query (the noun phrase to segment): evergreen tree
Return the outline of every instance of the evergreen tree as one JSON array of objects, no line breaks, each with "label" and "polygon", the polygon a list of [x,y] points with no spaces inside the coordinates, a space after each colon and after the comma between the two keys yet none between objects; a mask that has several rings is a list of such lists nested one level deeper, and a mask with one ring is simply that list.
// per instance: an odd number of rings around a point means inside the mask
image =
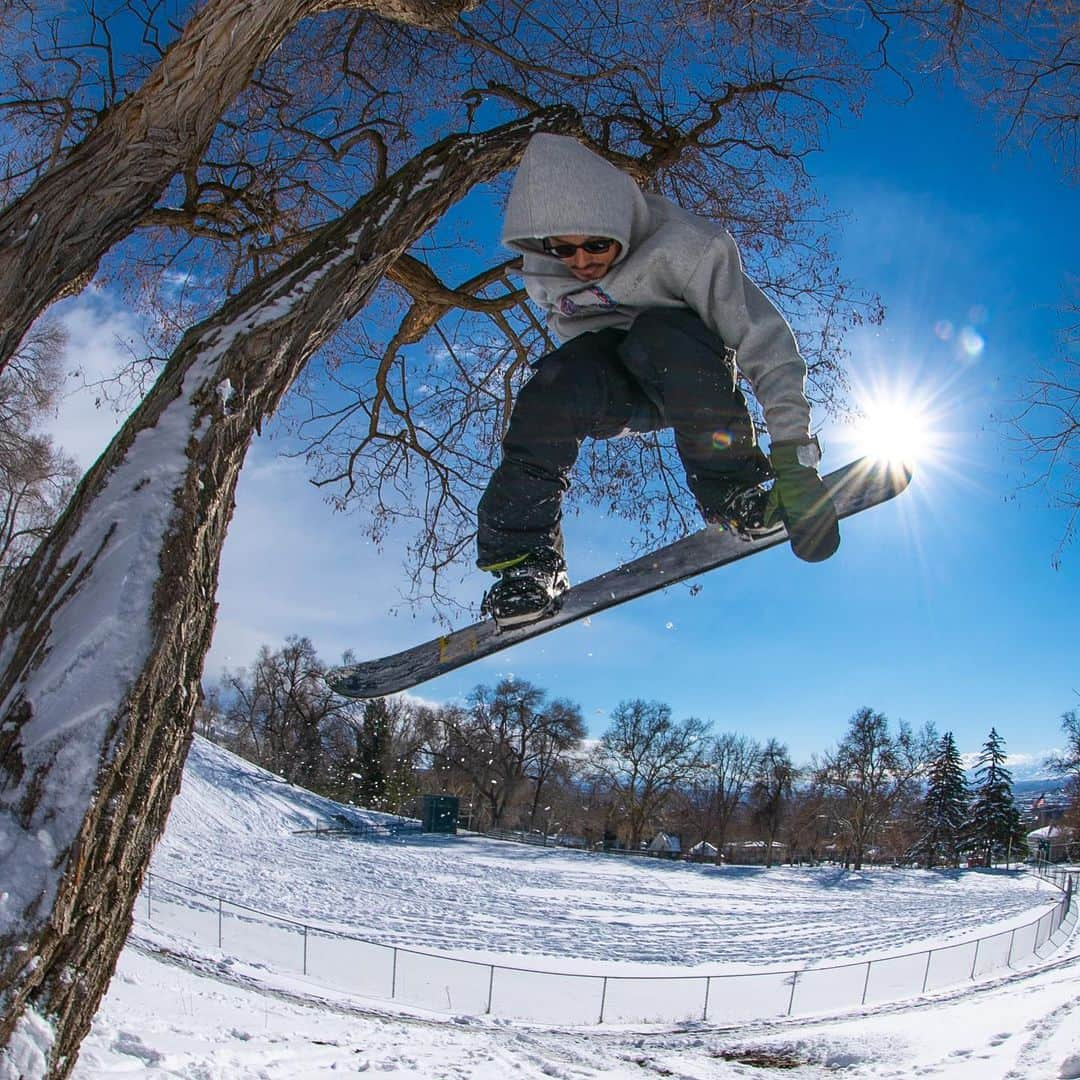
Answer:
[{"label": "evergreen tree", "polygon": [[930,764],[926,792],[920,809],[919,820],[920,837],[910,850],[910,857],[919,861],[927,867],[939,865],[958,866],[968,814],[967,806],[969,794],[967,781],[952,733],[946,731]]},{"label": "evergreen tree", "polygon": [[1011,773],[1005,767],[1004,739],[992,728],[980,755],[975,772],[976,787],[967,830],[972,849],[979,852],[987,867],[992,865],[994,857],[1019,858],[1026,854],[1026,837],[1013,796]]}]

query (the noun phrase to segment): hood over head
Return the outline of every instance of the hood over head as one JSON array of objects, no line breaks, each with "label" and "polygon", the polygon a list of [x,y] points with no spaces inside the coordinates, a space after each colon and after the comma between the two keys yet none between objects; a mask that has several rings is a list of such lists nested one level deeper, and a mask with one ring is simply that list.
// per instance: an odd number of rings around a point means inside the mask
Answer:
[{"label": "hood over head", "polygon": [[503,224],[502,241],[504,245],[519,252],[542,253],[541,239],[558,235],[584,235],[609,237],[618,241],[622,249],[616,261],[624,259],[633,243],[646,233],[649,211],[643,194],[631,177],[571,137],[539,132],[531,138],[514,178]]}]

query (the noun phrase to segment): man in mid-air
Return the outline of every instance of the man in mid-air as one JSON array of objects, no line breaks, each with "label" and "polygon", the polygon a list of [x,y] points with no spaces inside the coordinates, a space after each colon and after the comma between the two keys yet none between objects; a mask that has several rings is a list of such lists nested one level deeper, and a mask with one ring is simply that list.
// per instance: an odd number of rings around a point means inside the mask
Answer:
[{"label": "man in mid-air", "polygon": [[[840,544],[836,513],[817,471],[820,454],[810,431],[810,410],[804,391],[806,367],[786,320],[744,272],[736,245],[726,230],[656,194],[644,194],[631,178],[573,138],[541,133],[531,139],[514,180],[503,227],[503,243],[524,254],[523,273],[528,294],[546,313],[549,328],[563,345],[542,357],[515,401],[500,460],[478,507],[478,566],[498,576],[481,606],[502,628],[530,622],[551,612],[568,585],[561,528],[561,501],[582,441],[671,427],[690,489],[706,522],[751,535],[784,522],[795,554],[808,562],[828,559]],[[744,374],[764,412],[770,443],[769,456],[761,452],[737,373]],[[759,485],[774,478],[770,492]]]}]

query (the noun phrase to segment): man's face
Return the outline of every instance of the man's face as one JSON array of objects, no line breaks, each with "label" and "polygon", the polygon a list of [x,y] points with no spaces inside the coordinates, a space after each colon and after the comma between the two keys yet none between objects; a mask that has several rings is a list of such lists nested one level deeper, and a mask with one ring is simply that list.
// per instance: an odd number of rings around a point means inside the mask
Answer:
[{"label": "man's face", "polygon": [[[551,248],[560,245],[569,245],[575,248],[573,254],[565,257],[559,256],[561,261],[578,280],[586,282],[599,280],[606,274],[621,251],[621,244],[608,238],[579,234],[561,234],[545,238],[545,246]],[[589,252],[581,245],[605,242],[609,244],[606,250],[601,252]]]}]

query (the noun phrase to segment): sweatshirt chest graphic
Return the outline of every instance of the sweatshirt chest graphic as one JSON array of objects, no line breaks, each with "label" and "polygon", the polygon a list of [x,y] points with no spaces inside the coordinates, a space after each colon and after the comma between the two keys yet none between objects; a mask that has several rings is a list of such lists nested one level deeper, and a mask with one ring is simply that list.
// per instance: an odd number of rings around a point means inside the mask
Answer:
[{"label": "sweatshirt chest graphic", "polygon": [[559,312],[566,316],[572,316],[581,312],[591,313],[600,310],[612,309],[617,306],[616,301],[611,297],[598,285],[593,285],[588,288],[560,297],[557,303]]}]

